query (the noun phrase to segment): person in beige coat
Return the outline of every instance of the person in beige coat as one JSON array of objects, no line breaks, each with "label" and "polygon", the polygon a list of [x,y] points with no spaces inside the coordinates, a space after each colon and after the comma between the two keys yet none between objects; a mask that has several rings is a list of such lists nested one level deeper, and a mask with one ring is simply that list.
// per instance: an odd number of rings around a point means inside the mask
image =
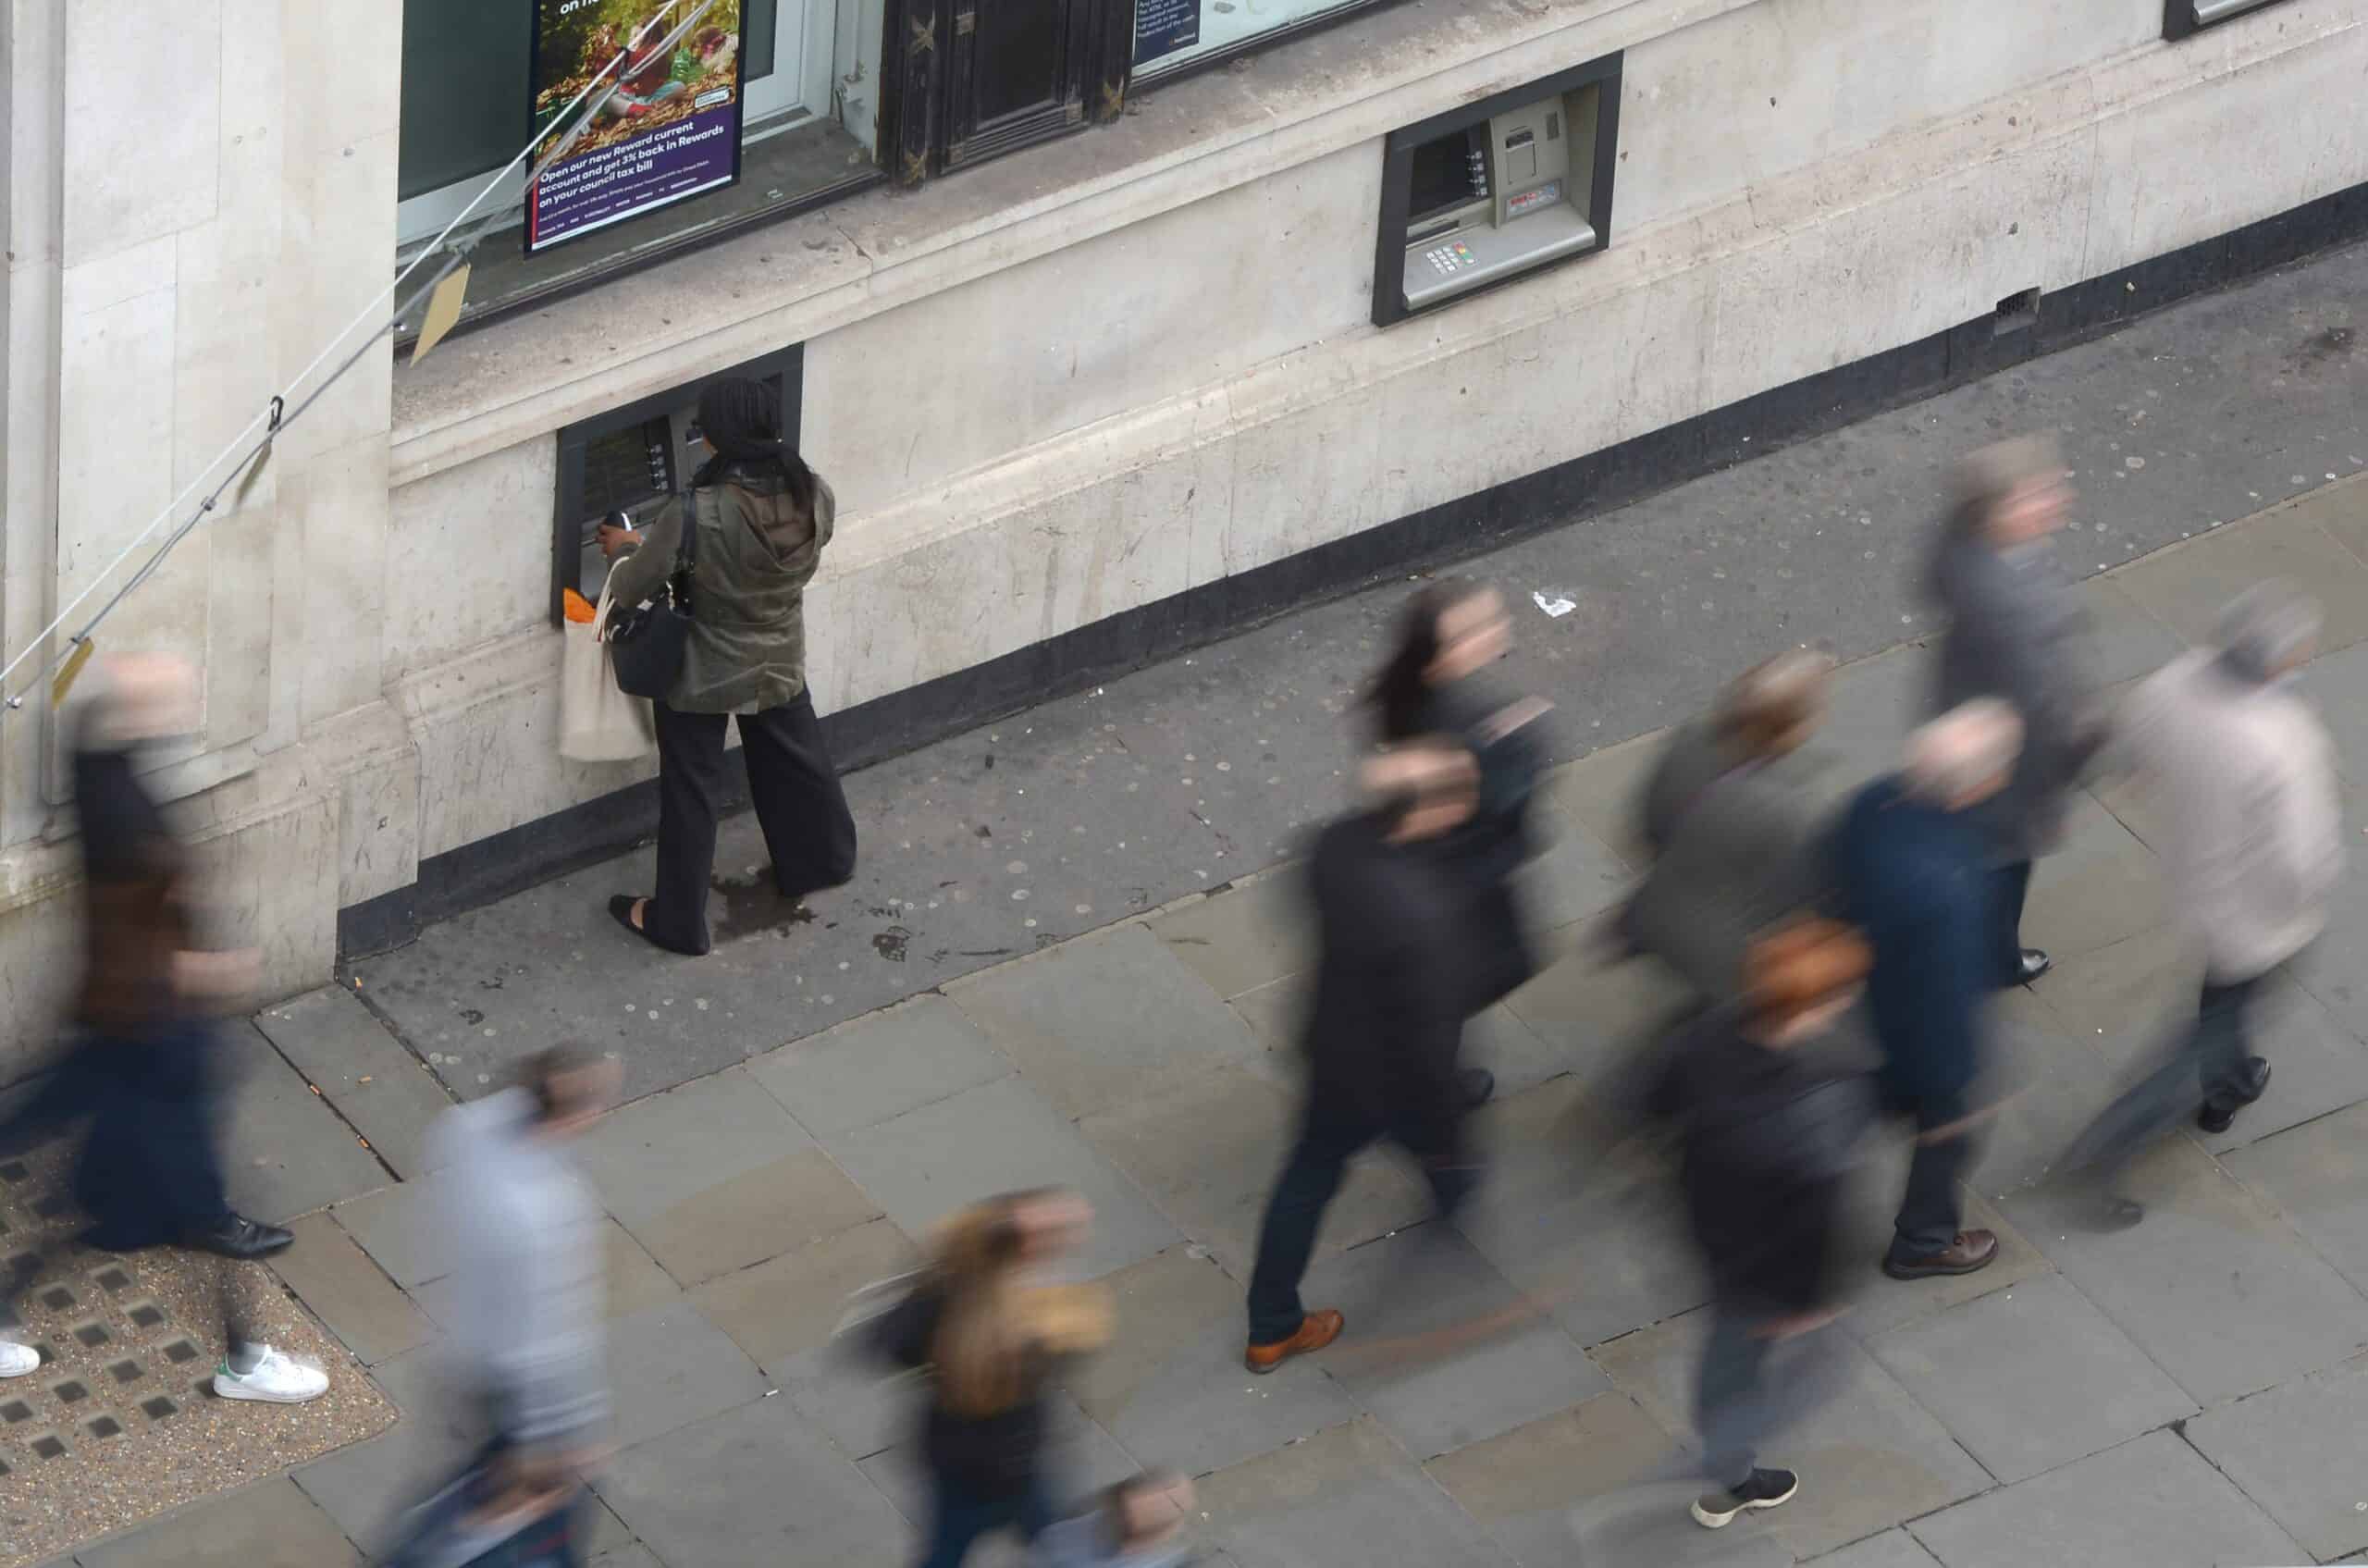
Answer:
[{"label": "person in beige coat", "polygon": [[[2316,938],[2344,864],[2334,749],[2323,722],[2288,679],[2313,653],[2319,627],[2317,605],[2288,585],[2270,582],[2245,593],[2224,612],[2217,647],[2185,654],[2142,683],[2126,704],[2115,743],[2162,823],[2161,841],[2176,909],[2204,965],[2195,1024],[2172,1043],[2155,1074],[2107,1112],[2091,1132],[2087,1160],[2115,1174],[2147,1132],[2159,1130],[2200,1089],[2199,1125],[2208,1132],[2225,1131],[2238,1110],[2261,1097],[2270,1079],[2271,1064],[2250,1046],[2249,1017],[2265,980]],[[2110,1216],[2133,1224],[2143,1209],[2117,1193],[2106,1199]]]}]

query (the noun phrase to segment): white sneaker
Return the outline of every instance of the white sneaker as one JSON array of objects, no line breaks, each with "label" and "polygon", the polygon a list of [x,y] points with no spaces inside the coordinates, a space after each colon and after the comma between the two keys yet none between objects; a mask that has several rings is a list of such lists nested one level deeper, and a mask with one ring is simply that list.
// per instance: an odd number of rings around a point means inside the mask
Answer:
[{"label": "white sneaker", "polygon": [[216,1393],[220,1398],[279,1403],[303,1403],[320,1396],[330,1386],[327,1374],[294,1361],[268,1345],[259,1347],[259,1359],[253,1370],[244,1373],[233,1372],[226,1362],[219,1365],[212,1382]]},{"label": "white sneaker", "polygon": [[0,1340],[0,1378],[10,1378],[30,1375],[39,1368],[41,1362],[40,1354],[31,1347],[12,1341]]}]

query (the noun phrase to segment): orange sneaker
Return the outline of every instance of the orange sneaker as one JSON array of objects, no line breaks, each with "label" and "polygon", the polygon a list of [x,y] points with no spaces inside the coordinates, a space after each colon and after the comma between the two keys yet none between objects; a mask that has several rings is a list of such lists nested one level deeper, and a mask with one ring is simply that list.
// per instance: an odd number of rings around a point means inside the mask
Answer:
[{"label": "orange sneaker", "polygon": [[1322,1350],[1336,1340],[1345,1327],[1345,1317],[1338,1310],[1326,1309],[1306,1313],[1298,1330],[1288,1339],[1265,1344],[1251,1344],[1245,1352],[1244,1364],[1248,1371],[1260,1375],[1272,1372],[1289,1357]]}]

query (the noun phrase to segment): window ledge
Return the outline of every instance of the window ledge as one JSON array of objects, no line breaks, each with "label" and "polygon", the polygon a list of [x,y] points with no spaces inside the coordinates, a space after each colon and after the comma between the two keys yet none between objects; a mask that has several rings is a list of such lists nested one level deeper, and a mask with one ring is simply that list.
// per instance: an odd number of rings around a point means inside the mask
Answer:
[{"label": "window ledge", "polygon": [[1218,70],[1142,93],[1118,122],[933,181],[917,192],[879,191],[744,235],[472,331],[395,375],[391,482],[400,487],[713,371],[766,353],[1386,133],[1455,103],[1516,86],[1537,74],[1534,43],[1549,39],[1573,61],[1604,56],[1760,0],[1409,0]]}]

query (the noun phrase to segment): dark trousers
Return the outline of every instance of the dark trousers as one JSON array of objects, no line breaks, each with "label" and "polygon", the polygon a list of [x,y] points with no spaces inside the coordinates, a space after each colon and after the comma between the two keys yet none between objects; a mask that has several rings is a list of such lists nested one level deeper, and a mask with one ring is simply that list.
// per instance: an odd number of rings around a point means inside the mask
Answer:
[{"label": "dark trousers", "polygon": [[1902,1258],[1928,1256],[1947,1249],[1963,1228],[1962,1200],[1958,1188],[1977,1151],[1971,1130],[1962,1130],[1945,1138],[1928,1142],[1926,1135],[1967,1117],[1968,1106],[1963,1094],[1926,1096],[1910,1105],[1918,1132],[1896,1222],[1893,1253]]},{"label": "dark trousers", "polygon": [[2089,1169],[2109,1189],[2117,1187],[2127,1167],[2141,1150],[2195,1110],[2199,1093],[2203,1104],[2232,1111],[2244,1103],[2241,1078],[2250,1052],[2248,1008],[2267,975],[2220,984],[2202,984],[2194,1026],[2175,1031],[2157,1050],[2152,1065],[2139,1080],[2104,1109],[2074,1143],[2064,1163],[2072,1169]]},{"label": "dark trousers", "polygon": [[964,1485],[958,1477],[937,1474],[931,1537],[918,1568],[958,1568],[980,1537],[1000,1529],[1013,1529],[1025,1540],[1033,1541],[1052,1521],[1052,1510],[1040,1479],[1032,1479],[1019,1489],[989,1493]]},{"label": "dark trousers", "polygon": [[[855,824],[808,693],[796,699],[758,713],[736,716],[754,809],[772,862],[774,882],[782,896],[791,900],[848,880],[857,854]],[[688,953],[705,953],[711,945],[705,913],[717,838],[717,800],[723,784],[726,715],[679,712],[661,701],[653,704],[660,757],[660,815],[655,894],[644,916],[645,930],[665,945]]]},{"label": "dark trousers", "polygon": [[2033,869],[2031,860],[2026,859],[1992,869],[1991,875],[1991,912],[1993,934],[1991,943],[1995,956],[1997,982],[2001,987],[2019,983],[2023,945],[2018,932]]},{"label": "dark trousers", "polygon": [[2197,1023],[2192,1037],[2192,1051],[2200,1086],[2207,1105],[2220,1110],[2232,1111],[2246,1103],[2243,1086],[2244,1069],[2251,1054],[2248,1011],[2263,977],[2258,976],[2216,985],[2207,981],[2201,987]]},{"label": "dark trousers", "polygon": [[[1384,1130],[1362,1112],[1311,1093],[1301,1133],[1273,1192],[1264,1214],[1248,1295],[1251,1344],[1271,1344],[1294,1335],[1306,1315],[1298,1290],[1307,1268],[1325,1211],[1340,1186],[1348,1161],[1383,1134]],[[1442,1217],[1452,1216],[1475,1183],[1476,1172],[1451,1153],[1422,1162]]]},{"label": "dark trousers", "polygon": [[[11,1120],[4,1135],[12,1145],[88,1118],[88,1125],[72,1176],[72,1195],[92,1225],[81,1240],[101,1251],[128,1252],[177,1241],[191,1229],[211,1227],[230,1216],[216,1141],[218,1037],[211,1025],[196,1019],[124,1037],[91,1037],[73,1047],[35,1102]],[[243,1270],[229,1258],[208,1260],[229,1348],[253,1342]],[[28,1286],[48,1260],[33,1255],[8,1283],[11,1297]],[[63,1238],[47,1253],[63,1253]]]},{"label": "dark trousers", "polygon": [[1704,1348],[1696,1389],[1696,1422],[1703,1441],[1705,1474],[1716,1485],[1733,1489],[1749,1478],[1765,1438],[1813,1411],[1836,1390],[1846,1375],[1847,1360],[1831,1326],[1779,1342],[1756,1331],[1760,1319],[1724,1302],[1715,1307],[1711,1330]]}]

